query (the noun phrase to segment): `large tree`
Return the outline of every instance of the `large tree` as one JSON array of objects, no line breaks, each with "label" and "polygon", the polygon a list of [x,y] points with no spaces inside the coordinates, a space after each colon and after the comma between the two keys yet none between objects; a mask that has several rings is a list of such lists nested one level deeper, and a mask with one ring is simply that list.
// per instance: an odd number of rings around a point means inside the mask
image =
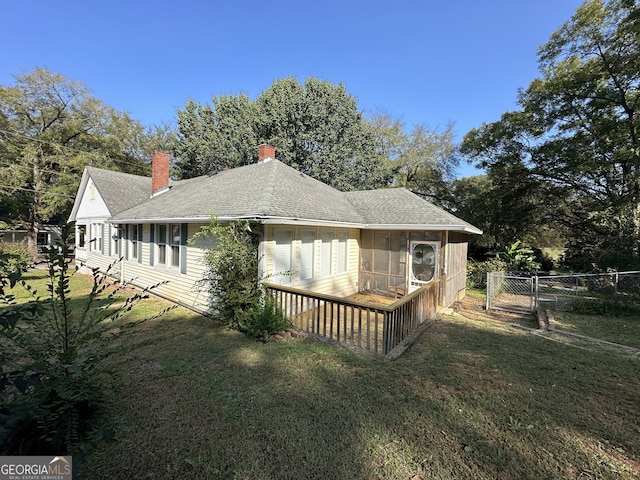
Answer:
[{"label": "large tree", "polygon": [[174,165],[174,172],[177,177],[183,179],[216,172],[226,168],[232,168],[250,163],[256,158],[258,141],[257,135],[255,107],[246,95],[230,96],[213,97],[213,105],[203,104],[190,100],[186,103],[185,108],[177,111],[178,134],[175,152],[178,159]]},{"label": "large tree", "polygon": [[0,198],[4,206],[3,210],[13,222],[20,223],[28,229],[28,242],[30,249],[35,247],[36,234],[42,223],[49,221],[64,221],[69,212],[84,165],[91,165],[133,173],[148,173],[149,148],[168,147],[171,133],[161,127],[154,130],[146,129],[126,113],[115,110],[90,95],[88,88],[80,82],[70,81],[61,75],[42,68],[37,68],[30,72],[15,76],[14,85],[0,87]]},{"label": "large tree", "polygon": [[357,108],[356,99],[347,92],[346,87],[310,77],[301,85],[296,78],[287,78],[276,81],[252,102],[245,95],[214,97],[212,105],[202,105],[190,100],[183,110],[178,111],[179,140],[175,152],[178,159],[175,165],[177,176],[184,178],[215,172],[227,167],[231,168],[256,161],[258,143],[268,143],[276,147],[278,159],[306,174],[342,190],[366,189],[389,185],[392,179],[392,166],[385,162],[379,150],[374,129]]},{"label": "large tree", "polygon": [[457,146],[455,142],[453,124],[449,124],[443,129],[430,128],[424,125],[414,125],[409,132],[403,122],[382,111],[378,111],[370,116],[369,120],[374,127],[382,156],[394,166],[395,173],[394,186],[404,187],[438,205],[444,205],[449,195],[451,183],[455,178],[456,169],[459,164],[459,159],[457,155]]},{"label": "large tree", "polygon": [[[592,266],[627,268],[638,264],[640,181],[640,149],[638,108],[640,80],[640,8],[632,0],[590,0],[579,7],[574,16],[551,36],[550,40],[538,50],[541,76],[519,95],[520,111],[505,113],[499,121],[471,131],[466,136],[461,150],[490,172],[512,172],[533,179],[532,185],[537,189],[542,181],[547,195],[548,212],[553,214],[554,205],[569,207],[558,208],[554,219],[570,229],[572,239],[570,255],[581,260],[573,265],[588,269]],[[604,252],[612,250],[619,252],[614,262],[607,265],[600,261]]]}]

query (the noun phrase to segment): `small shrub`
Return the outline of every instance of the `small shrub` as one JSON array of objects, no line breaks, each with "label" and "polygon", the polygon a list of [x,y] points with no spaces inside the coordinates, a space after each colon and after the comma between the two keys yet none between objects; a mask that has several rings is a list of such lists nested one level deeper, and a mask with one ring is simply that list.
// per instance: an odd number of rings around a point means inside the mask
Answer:
[{"label": "small shrub", "polygon": [[639,300],[625,297],[607,296],[600,298],[578,298],[572,301],[569,307],[569,312],[580,315],[591,315],[621,317],[635,317],[640,316],[640,304],[636,301]]},{"label": "small shrub", "polygon": [[285,316],[281,309],[277,307],[276,303],[273,299],[267,298],[264,301],[257,304],[251,309],[247,316],[243,326],[243,330],[250,335],[260,339],[265,340],[272,335],[293,326],[292,322]]},{"label": "small shrub", "polygon": [[467,288],[477,288],[482,289],[486,288],[487,272],[506,271],[507,265],[503,260],[494,257],[488,260],[480,262],[469,260],[467,267]]},{"label": "small shrub", "polygon": [[31,259],[31,256],[26,246],[21,243],[4,243],[0,242],[0,277],[7,277],[13,273],[25,271]]}]

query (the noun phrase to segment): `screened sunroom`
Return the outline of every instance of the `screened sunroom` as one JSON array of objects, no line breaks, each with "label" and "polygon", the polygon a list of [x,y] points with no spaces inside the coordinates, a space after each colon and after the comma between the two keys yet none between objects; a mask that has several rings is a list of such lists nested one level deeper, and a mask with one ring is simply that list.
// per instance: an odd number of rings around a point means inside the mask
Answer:
[{"label": "screened sunroom", "polygon": [[440,276],[440,252],[441,234],[437,232],[403,231],[398,230],[362,230],[361,238],[360,291],[386,296],[399,297],[411,292],[429,283]]}]

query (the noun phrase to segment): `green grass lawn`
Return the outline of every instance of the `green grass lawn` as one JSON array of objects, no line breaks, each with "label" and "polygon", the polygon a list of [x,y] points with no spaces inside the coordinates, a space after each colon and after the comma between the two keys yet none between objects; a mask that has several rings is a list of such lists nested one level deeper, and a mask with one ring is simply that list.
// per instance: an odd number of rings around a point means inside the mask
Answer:
[{"label": "green grass lawn", "polygon": [[[458,479],[640,478],[640,358],[552,342],[505,324],[444,318],[430,328],[406,354],[394,362],[304,339],[283,343],[258,343],[213,321],[183,309],[175,309],[165,317],[142,324],[127,354],[114,360],[118,389],[109,393],[113,403],[111,421],[118,425],[116,441],[102,444],[89,458],[84,475],[88,479],[141,478],[168,479]],[[141,303],[137,315],[146,315],[166,305],[155,299]],[[72,286],[77,295],[83,295],[82,282],[90,283],[81,277]]]},{"label": "green grass lawn", "polygon": [[635,348],[640,350],[640,318],[635,316],[622,316],[582,315],[571,314],[564,312],[554,312],[555,325],[559,328],[591,337]]}]

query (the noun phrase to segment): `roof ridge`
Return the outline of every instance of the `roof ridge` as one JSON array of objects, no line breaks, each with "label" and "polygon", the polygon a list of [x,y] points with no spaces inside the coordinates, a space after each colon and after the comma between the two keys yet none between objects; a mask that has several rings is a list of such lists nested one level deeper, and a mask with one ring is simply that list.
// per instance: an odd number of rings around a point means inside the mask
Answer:
[{"label": "roof ridge", "polygon": [[260,214],[262,214],[269,211],[273,202],[275,186],[274,183],[277,179],[276,171],[277,165],[283,163],[273,158],[271,161],[254,164],[268,167],[272,166],[267,173],[264,184],[265,186],[257,206]]},{"label": "roof ridge", "polygon": [[105,172],[109,174],[113,174],[134,177],[143,178],[151,180],[151,177],[146,175],[141,175],[124,172],[117,170],[107,169],[88,165],[84,167],[90,172],[92,171],[97,172]]}]

